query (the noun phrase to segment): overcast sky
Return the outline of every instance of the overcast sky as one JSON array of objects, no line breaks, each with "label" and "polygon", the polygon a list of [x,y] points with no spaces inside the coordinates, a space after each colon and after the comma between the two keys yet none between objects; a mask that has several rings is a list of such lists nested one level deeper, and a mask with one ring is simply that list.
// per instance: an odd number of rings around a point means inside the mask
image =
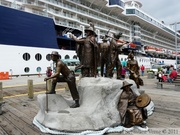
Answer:
[{"label": "overcast sky", "polygon": [[[168,25],[175,22],[180,22],[180,0],[137,0],[140,1],[142,4],[142,10],[153,17],[160,21],[164,21],[164,23]],[[178,24],[178,29],[180,28],[180,24]]]}]

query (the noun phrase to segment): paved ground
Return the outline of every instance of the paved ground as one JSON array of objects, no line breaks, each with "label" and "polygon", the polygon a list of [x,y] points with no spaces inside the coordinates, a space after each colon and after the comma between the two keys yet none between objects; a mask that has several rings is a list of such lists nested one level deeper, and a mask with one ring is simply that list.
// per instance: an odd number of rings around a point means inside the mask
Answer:
[{"label": "paved ground", "polygon": [[38,76],[31,76],[27,77],[29,76],[24,76],[14,77],[8,80],[0,80],[0,82],[4,83],[3,84],[3,87],[12,87],[24,85],[27,85],[27,81],[29,80],[33,80],[34,84],[43,84],[44,83],[45,84],[44,80],[45,76],[46,75],[41,76],[40,77]]},{"label": "paved ground", "polygon": [[[172,134],[176,135],[178,134],[180,135],[180,90],[176,89],[175,91],[175,86],[173,85],[167,86],[169,85],[165,85],[163,89],[157,89],[156,85],[157,79],[147,79],[147,76],[142,77],[143,80],[145,85],[140,88],[140,89],[145,91],[145,93],[149,94],[151,97],[155,105],[155,111],[153,115],[148,118],[147,123],[148,127],[149,127],[151,132],[145,133],[136,132],[124,133],[120,133],[123,134],[131,134],[135,135],[146,134],[150,134],[157,135],[162,134]],[[45,76],[39,76],[41,77],[36,76],[32,76],[28,77],[24,76],[19,76],[21,77],[15,77],[9,80],[0,80],[3,84],[4,92],[9,91],[10,91],[14,92],[17,88],[18,86],[18,93],[21,89],[23,91],[27,85],[27,81],[30,79],[33,80],[33,84],[37,85],[37,89],[44,89],[45,91],[45,82],[43,81]],[[69,93],[67,92],[62,92],[60,93],[64,95],[63,96],[69,95]],[[119,135],[119,133],[111,133],[113,134],[108,134],[111,135]],[[165,133],[164,130],[168,131]],[[19,87],[22,86],[24,87]]]}]

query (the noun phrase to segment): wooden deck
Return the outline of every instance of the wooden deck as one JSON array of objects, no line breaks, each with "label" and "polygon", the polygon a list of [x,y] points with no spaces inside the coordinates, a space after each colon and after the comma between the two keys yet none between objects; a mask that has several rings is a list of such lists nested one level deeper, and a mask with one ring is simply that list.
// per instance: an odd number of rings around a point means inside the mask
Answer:
[{"label": "wooden deck", "polygon": [[[0,135],[50,135],[48,134],[43,133],[34,125],[33,124],[33,120],[37,113],[39,109],[36,98],[38,93],[45,93],[45,84],[42,84],[34,86],[35,95],[33,100],[28,98],[27,93],[27,88],[26,86],[22,86],[11,88],[7,88],[3,89],[4,93],[4,99],[5,103],[2,107],[3,113],[0,117]],[[147,124],[150,129],[159,128],[169,129],[172,128],[179,128],[176,133],[180,134],[180,91],[176,91],[172,89],[175,87],[173,87],[166,89],[156,89],[155,79],[148,79],[144,78],[145,86],[140,89],[144,89],[146,93],[150,95],[155,105],[155,111],[152,116],[148,117]],[[59,89],[60,90],[56,93],[62,95],[67,98],[71,98],[69,91],[63,90],[64,84],[58,84],[57,89]],[[112,133],[108,135],[119,135],[120,133],[119,133]],[[137,135],[139,133],[133,133],[132,131],[132,134],[136,134]],[[126,133],[122,133],[120,134],[128,134]]]},{"label": "wooden deck", "polygon": [[[43,133],[33,124],[33,120],[37,113],[39,109],[37,102],[37,95],[40,93],[45,93],[45,85],[35,85],[34,88],[35,94],[33,99],[29,99],[27,93],[27,87],[23,86],[21,88],[21,86],[13,88],[7,88],[3,89],[4,93],[4,99],[5,103],[2,107],[3,113],[4,114],[0,115],[0,135],[45,135],[45,133]],[[69,91],[63,90],[61,90],[64,85],[58,85],[57,89],[59,89],[57,92],[57,94],[59,94],[63,95],[68,98],[69,96],[70,98]]]}]

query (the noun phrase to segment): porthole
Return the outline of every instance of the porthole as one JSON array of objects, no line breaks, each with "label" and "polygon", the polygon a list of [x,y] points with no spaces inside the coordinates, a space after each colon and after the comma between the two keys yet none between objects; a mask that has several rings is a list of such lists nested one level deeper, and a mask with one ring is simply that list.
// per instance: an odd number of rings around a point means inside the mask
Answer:
[{"label": "porthole", "polygon": [[77,56],[75,55],[74,54],[73,59],[77,59]]},{"label": "porthole", "polygon": [[41,67],[37,67],[36,70],[37,72],[41,72]]},{"label": "porthole", "polygon": [[67,56],[66,54],[65,59],[69,59],[70,58],[68,54]]},{"label": "porthole", "polygon": [[39,61],[42,59],[42,55],[39,53],[38,52],[35,56],[35,58],[38,62]]},{"label": "porthole", "polygon": [[23,55],[23,59],[26,61],[28,61],[30,58],[30,54],[28,53],[24,53]]},{"label": "porthole", "polygon": [[51,54],[47,54],[46,57],[47,61],[50,61],[51,59]]},{"label": "porthole", "polygon": [[24,70],[25,73],[28,73],[30,71],[29,67],[25,67]]},{"label": "porthole", "polygon": [[59,59],[61,59],[61,55],[59,55]]}]

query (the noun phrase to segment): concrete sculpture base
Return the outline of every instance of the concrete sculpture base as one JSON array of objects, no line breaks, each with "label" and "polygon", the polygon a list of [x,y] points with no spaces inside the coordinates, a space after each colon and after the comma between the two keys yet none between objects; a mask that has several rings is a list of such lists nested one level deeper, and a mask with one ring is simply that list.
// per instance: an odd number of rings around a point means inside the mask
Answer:
[{"label": "concrete sculpture base", "polygon": [[[60,131],[75,132],[79,132],[89,130],[99,130],[103,129],[107,127],[115,127],[120,125],[121,121],[117,107],[120,95],[122,91],[121,89],[123,80],[119,80],[106,78],[82,78],[79,82],[78,86],[78,90],[80,95],[80,102],[81,106],[78,108],[72,108],[68,107],[72,104],[72,102],[57,94],[48,94],[48,112],[46,112],[46,94],[41,94],[37,97],[40,109],[38,113],[35,117],[35,120],[42,124],[45,127],[51,129]],[[127,79],[128,82],[133,84],[132,88],[134,92],[138,93],[134,81]],[[149,108],[153,108],[155,104],[152,104]]]}]

